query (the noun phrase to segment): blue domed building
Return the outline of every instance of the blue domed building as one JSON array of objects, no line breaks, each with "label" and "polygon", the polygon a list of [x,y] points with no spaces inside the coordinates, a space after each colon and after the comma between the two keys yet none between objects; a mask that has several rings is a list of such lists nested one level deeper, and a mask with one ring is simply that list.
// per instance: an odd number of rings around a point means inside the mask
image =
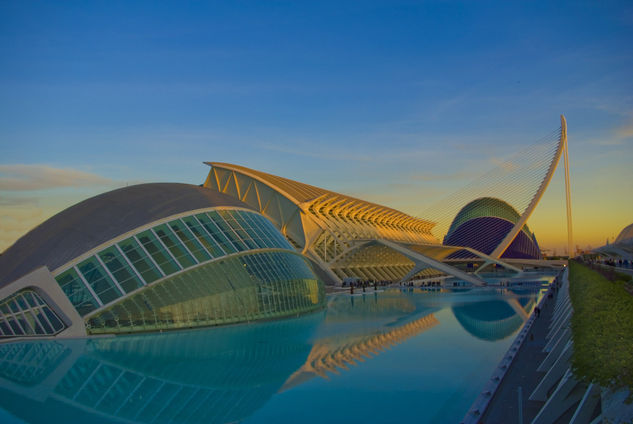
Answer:
[{"label": "blue domed building", "polygon": [[[443,241],[444,245],[469,247],[486,254],[492,253],[519,220],[521,215],[509,204],[497,198],[483,197],[470,202],[459,211],[452,223]],[[539,246],[533,233],[525,225],[500,258],[525,259],[542,259]]]}]

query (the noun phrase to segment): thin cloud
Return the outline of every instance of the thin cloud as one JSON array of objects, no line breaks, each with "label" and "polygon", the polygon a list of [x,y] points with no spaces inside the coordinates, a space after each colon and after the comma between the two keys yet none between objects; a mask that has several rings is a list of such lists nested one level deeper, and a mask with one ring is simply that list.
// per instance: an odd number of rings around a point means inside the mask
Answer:
[{"label": "thin cloud", "polygon": [[508,173],[509,173],[520,168],[521,167],[512,162],[507,160],[502,160],[494,157],[490,159],[490,162],[504,171]]},{"label": "thin cloud", "polygon": [[616,135],[620,138],[633,138],[633,124],[630,124],[625,126],[621,127],[616,130]]},{"label": "thin cloud", "polygon": [[459,172],[447,173],[428,173],[416,174],[410,175],[410,179],[418,181],[427,182],[443,181],[441,182],[469,179],[475,178],[478,174],[474,172],[460,171]]},{"label": "thin cloud", "polygon": [[13,207],[32,206],[36,206],[38,203],[38,199],[35,197],[24,197],[8,196],[0,197],[0,208],[5,207]]},{"label": "thin cloud", "polygon": [[[261,149],[290,155],[333,161],[375,163],[384,163],[387,161],[406,161],[423,159],[427,159],[435,153],[431,150],[423,149],[413,147],[407,148],[395,148],[390,146],[389,149],[379,149],[373,148],[369,154],[369,149],[363,150],[360,146],[354,149],[348,148],[341,148],[329,146],[323,149],[314,148],[320,144],[316,143],[295,143],[292,145],[285,145],[269,143],[262,143],[257,146]],[[340,144],[346,144],[343,140]]]},{"label": "thin cloud", "polygon": [[98,175],[78,170],[66,168],[56,168],[45,165],[8,164],[4,165],[0,165],[0,191],[29,191],[58,188],[69,187],[104,186],[116,184],[115,181]]},{"label": "thin cloud", "polygon": [[274,152],[307,157],[318,159],[345,161],[368,161],[372,159],[370,155],[353,153],[340,150],[335,152],[330,149],[326,151],[319,152],[311,150],[308,146],[300,147],[289,147],[284,145],[265,143],[259,146],[260,148]]}]

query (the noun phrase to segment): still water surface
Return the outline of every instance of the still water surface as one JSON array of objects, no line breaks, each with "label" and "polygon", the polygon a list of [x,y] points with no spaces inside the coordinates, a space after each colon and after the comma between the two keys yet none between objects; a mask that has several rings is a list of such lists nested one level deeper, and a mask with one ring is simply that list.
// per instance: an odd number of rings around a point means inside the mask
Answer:
[{"label": "still water surface", "polygon": [[522,326],[541,294],[539,289],[473,289],[425,291],[407,288],[353,295],[331,295],[325,311],[288,320],[167,333],[59,341],[0,344],[0,422],[19,423],[100,423],[123,422],[162,423],[281,423],[427,422],[434,423],[457,422],[461,420]]}]

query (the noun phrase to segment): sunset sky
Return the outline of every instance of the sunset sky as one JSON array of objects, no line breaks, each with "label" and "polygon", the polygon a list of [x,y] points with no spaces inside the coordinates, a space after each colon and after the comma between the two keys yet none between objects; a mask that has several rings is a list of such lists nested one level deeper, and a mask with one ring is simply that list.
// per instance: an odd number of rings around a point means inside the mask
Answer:
[{"label": "sunset sky", "polygon": [[[507,157],[559,127],[559,114],[568,117],[575,243],[582,247],[602,245],[633,221],[633,4],[629,1],[463,1],[325,1],[143,2],[115,1],[73,2],[0,1],[0,251],[55,213],[87,197],[128,184],[163,181],[201,184],[209,171],[203,160],[235,163],[380,203],[417,216],[441,197],[460,188]],[[562,165],[529,223],[542,247],[562,251],[567,239]]]}]

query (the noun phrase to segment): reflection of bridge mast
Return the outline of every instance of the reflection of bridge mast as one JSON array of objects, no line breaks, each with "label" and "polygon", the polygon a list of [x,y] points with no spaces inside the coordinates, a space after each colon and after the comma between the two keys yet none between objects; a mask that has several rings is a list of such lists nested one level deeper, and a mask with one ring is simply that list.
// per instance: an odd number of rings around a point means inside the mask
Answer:
[{"label": "reflection of bridge mast", "polygon": [[382,351],[402,342],[423,332],[440,323],[432,313],[390,331],[383,333],[365,336],[350,340],[346,338],[341,341],[332,338],[317,342],[313,347],[304,365],[291,375],[282,388],[282,391],[302,383],[316,375],[328,379],[327,372],[339,373],[338,369],[349,369],[348,365],[355,365],[359,362],[364,362],[365,358],[369,358],[373,355],[377,355]]}]

